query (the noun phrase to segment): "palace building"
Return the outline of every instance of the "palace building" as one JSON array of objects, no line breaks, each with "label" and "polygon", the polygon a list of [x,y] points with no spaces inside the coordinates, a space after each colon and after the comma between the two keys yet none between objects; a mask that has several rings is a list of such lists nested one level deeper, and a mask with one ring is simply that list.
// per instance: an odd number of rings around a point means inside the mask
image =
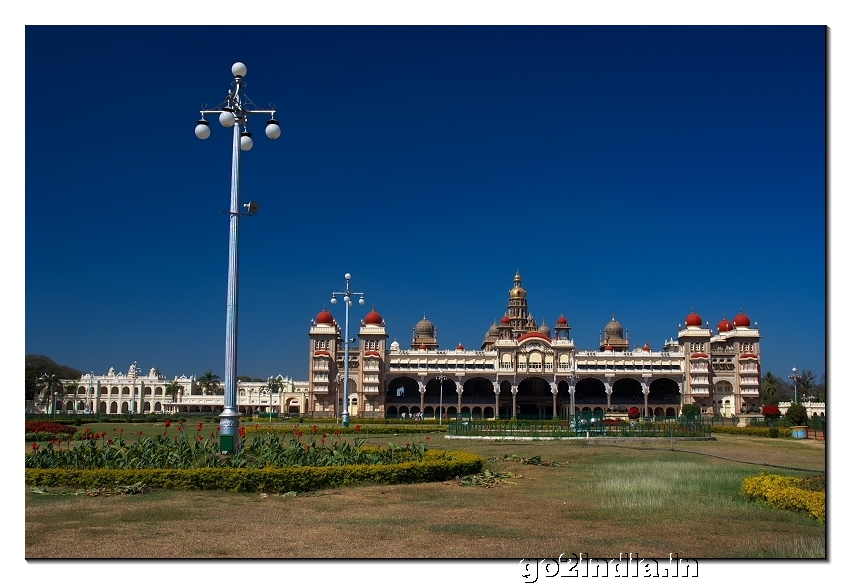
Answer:
[{"label": "palace building", "polygon": [[[724,317],[713,332],[696,312],[687,315],[675,339],[666,340],[663,350],[653,351],[650,345],[631,348],[628,335],[613,315],[601,334],[598,348],[578,349],[571,338],[568,319],[561,313],[552,329],[543,321],[539,327],[528,309],[527,294],[517,271],[504,316],[489,327],[479,348],[440,349],[436,326],[424,316],[413,328],[410,346],[403,349],[397,340],[388,345],[387,324],[374,307],[359,324],[358,343],[349,347],[349,411],[352,417],[381,418],[421,413],[424,417],[468,415],[474,418],[565,417],[579,411],[625,411],[634,405],[647,415],[677,416],[683,404],[696,403],[707,413],[728,416],[757,411],[760,406],[760,334],[743,312],[730,321]],[[324,308],[311,323],[309,337],[311,342],[308,409],[313,416],[337,416],[342,411],[344,351],[341,329],[331,313]]]},{"label": "palace building", "polygon": [[[482,418],[563,418],[579,411],[625,412],[635,406],[648,416],[677,416],[684,404],[697,403],[705,413],[727,416],[758,411],[761,405],[760,382],[760,333],[742,311],[731,322],[724,317],[713,331],[696,312],[686,315],[676,337],[666,341],[662,350],[653,350],[649,344],[633,348],[628,333],[613,315],[600,334],[598,347],[578,349],[570,336],[571,328],[563,312],[551,329],[544,320],[539,326],[529,310],[527,294],[518,271],[509,292],[505,314],[488,328],[479,347],[467,349],[462,344],[448,350],[439,346],[437,326],[425,316],[413,327],[409,346],[403,348],[397,340],[388,344],[387,324],[374,306],[361,322],[355,343],[349,346],[349,414],[361,418],[388,418],[413,415]],[[47,410],[117,414],[140,413],[221,413],[224,403],[223,394],[205,394],[196,378],[183,376],[169,381],[154,368],[143,376],[134,362],[126,375],[112,369],[105,375],[84,374],[79,380],[63,381],[64,393],[55,395]],[[286,414],[298,416],[339,417],[342,411],[345,349],[342,332],[331,312],[324,308],[310,324],[309,380],[299,382],[280,375],[266,382],[237,382],[237,408],[243,415]]]}]

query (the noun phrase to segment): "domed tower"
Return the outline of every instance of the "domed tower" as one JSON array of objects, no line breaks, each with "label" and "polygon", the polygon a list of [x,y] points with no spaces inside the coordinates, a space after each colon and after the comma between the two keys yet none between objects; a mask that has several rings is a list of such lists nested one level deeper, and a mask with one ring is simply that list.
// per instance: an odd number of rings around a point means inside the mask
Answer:
[{"label": "domed tower", "polygon": [[312,411],[328,412],[333,410],[333,395],[334,381],[339,370],[336,356],[342,345],[342,339],[339,327],[331,312],[325,308],[312,320],[309,335],[311,344],[309,354],[309,386],[308,409]]},{"label": "domed tower", "polygon": [[499,332],[497,324],[495,319],[487,332],[482,343],[481,350],[492,350],[496,341],[498,338]]},{"label": "domed tower", "polygon": [[514,279],[514,286],[509,292],[509,301],[507,313],[510,318],[510,323],[512,328],[517,336],[527,331],[528,319],[527,291],[522,287],[522,279],[518,269]]},{"label": "domed tower", "polygon": [[550,327],[546,324],[545,319],[543,319],[542,323],[538,329],[537,331],[542,334],[546,335],[547,337],[551,337],[551,331]]},{"label": "domed tower", "polygon": [[437,328],[423,314],[423,318],[413,329],[413,336],[411,345],[411,349],[415,350],[420,349],[424,346],[426,350],[434,350],[438,349],[437,334]]},{"label": "domed tower", "polygon": [[623,326],[615,319],[615,315],[612,314],[612,319],[605,327],[600,336],[600,350],[627,351],[629,347],[629,342],[628,333],[624,336]]},{"label": "domed tower", "polygon": [[387,366],[386,362],[387,356],[386,343],[388,336],[384,319],[376,310],[374,304],[371,310],[363,320],[359,331],[361,364],[358,371],[352,371],[356,381],[356,387],[362,388],[362,393],[358,394],[358,411],[361,415],[370,416],[376,415],[382,411],[383,407],[380,396],[381,387],[385,386]]},{"label": "domed tower", "polygon": [[569,340],[569,335],[571,327],[569,326],[567,318],[562,313],[557,320],[555,328],[556,334],[556,338],[561,338]]}]

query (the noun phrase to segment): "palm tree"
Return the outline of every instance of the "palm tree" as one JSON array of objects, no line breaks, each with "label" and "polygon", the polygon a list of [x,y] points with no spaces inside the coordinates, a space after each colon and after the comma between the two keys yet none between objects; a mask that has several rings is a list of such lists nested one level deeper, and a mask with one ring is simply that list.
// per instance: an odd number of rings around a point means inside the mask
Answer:
[{"label": "palm tree", "polygon": [[45,373],[38,380],[38,385],[39,386],[43,404],[48,404],[55,390],[61,387],[63,385],[57,376],[58,375]]},{"label": "palm tree", "polygon": [[221,378],[210,370],[205,372],[203,376],[199,379],[198,384],[202,390],[203,394],[220,394],[221,385],[219,381]]},{"label": "palm tree", "polygon": [[765,375],[762,381],[762,394],[770,399],[772,399],[777,393],[780,387],[780,381],[773,373],[768,371]]},{"label": "palm tree", "polygon": [[176,400],[177,395],[182,386],[180,383],[175,380],[165,386],[165,395],[171,396],[172,401]]}]

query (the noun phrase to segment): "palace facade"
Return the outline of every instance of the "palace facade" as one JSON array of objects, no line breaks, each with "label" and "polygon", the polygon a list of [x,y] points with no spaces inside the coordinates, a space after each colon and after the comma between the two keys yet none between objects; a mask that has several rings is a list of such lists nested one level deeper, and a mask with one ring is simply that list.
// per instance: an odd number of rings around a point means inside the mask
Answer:
[{"label": "palace facade", "polygon": [[[628,333],[613,315],[604,328],[597,346],[587,349],[575,347],[568,319],[561,313],[552,329],[543,321],[539,326],[529,311],[527,294],[518,271],[509,292],[505,314],[488,328],[479,347],[444,349],[439,346],[437,326],[425,317],[413,327],[409,346],[402,347],[398,341],[388,342],[387,324],[375,308],[361,320],[356,343],[349,346],[349,414],[361,418],[388,418],[421,414],[426,417],[467,415],[474,418],[565,417],[579,411],[624,411],[638,406],[646,416],[677,416],[684,404],[697,403],[705,413],[726,416],[757,412],[762,404],[760,390],[760,333],[742,311],[731,322],[724,317],[713,331],[695,311],[685,317],[676,337],[664,342],[663,350],[632,346]],[[63,381],[64,391],[54,397],[57,412],[97,412],[101,414],[155,413],[221,413],[225,402],[223,394],[205,394],[195,377],[166,378],[154,367],[144,376],[134,362],[126,374],[110,369],[106,375],[85,374],[78,380]],[[237,382],[238,412],[249,416],[276,413],[302,416],[339,417],[342,411],[345,350],[342,331],[331,312],[324,308],[310,324],[309,380],[297,381],[278,375],[275,392],[269,391],[269,382]],[[168,386],[178,385],[176,394],[169,394]],[[47,403],[47,412],[53,411],[54,403]]]},{"label": "palace facade", "polygon": [[[731,322],[724,317],[712,331],[695,312],[686,316],[676,338],[666,341],[663,350],[654,351],[649,344],[635,349],[621,324],[612,316],[601,334],[598,348],[578,349],[571,338],[568,320],[562,313],[552,329],[543,322],[539,327],[528,309],[527,294],[517,271],[504,316],[489,328],[479,348],[440,349],[436,326],[425,317],[414,326],[409,347],[402,347],[396,340],[389,345],[386,323],[374,307],[361,322],[357,344],[349,347],[349,411],[352,417],[394,417],[421,413],[426,417],[468,415],[474,418],[563,417],[579,411],[625,411],[634,405],[647,415],[677,416],[683,404],[697,403],[705,413],[728,416],[757,411],[761,405],[760,384],[760,334],[742,311]],[[309,413],[318,416],[337,416],[342,411],[344,348],[341,330],[330,311],[323,309],[310,324]]]},{"label": "palace facade", "polygon": [[[77,380],[62,380],[63,391],[57,393],[42,407],[44,412],[116,414],[143,414],[220,413],[224,408],[224,394],[208,394],[194,376],[182,376],[168,379],[152,367],[146,376],[134,361],[126,374],[110,368],[106,375],[84,374]],[[280,414],[304,416],[307,410],[307,383],[279,375],[274,377],[275,383],[237,381],[237,405],[239,412],[245,415]],[[176,394],[168,394],[169,385],[175,385]],[[270,392],[269,385],[274,385],[274,390]]]}]

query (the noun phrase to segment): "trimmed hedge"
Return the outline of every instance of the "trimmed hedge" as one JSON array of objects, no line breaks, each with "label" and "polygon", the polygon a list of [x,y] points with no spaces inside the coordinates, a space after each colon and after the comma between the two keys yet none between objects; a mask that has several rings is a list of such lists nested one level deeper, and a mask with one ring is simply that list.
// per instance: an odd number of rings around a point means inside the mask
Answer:
[{"label": "trimmed hedge", "polygon": [[744,479],[742,485],[741,493],[749,499],[764,501],[773,507],[783,509],[801,511],[820,521],[825,521],[825,492],[812,491],[799,487],[803,484],[804,479],[765,473],[763,470],[759,475]]},{"label": "trimmed hedge", "polygon": [[424,461],[385,465],[361,465],[326,467],[296,467],[255,469],[233,468],[205,468],[186,470],[164,469],[142,470],[47,470],[26,469],[25,479],[28,486],[57,486],[86,489],[143,482],[148,488],[178,490],[218,490],[234,492],[267,492],[271,493],[304,492],[363,483],[396,484],[442,481],[459,476],[482,472],[485,458],[471,453],[456,451],[428,451]]},{"label": "trimmed hedge", "polygon": [[735,435],[740,435],[760,437],[769,437],[769,429],[778,429],[778,436],[781,438],[791,438],[791,432],[790,428],[779,427],[781,428],[753,427],[749,426],[745,427],[729,426],[718,426],[714,425],[711,430],[713,434],[721,433]]}]

